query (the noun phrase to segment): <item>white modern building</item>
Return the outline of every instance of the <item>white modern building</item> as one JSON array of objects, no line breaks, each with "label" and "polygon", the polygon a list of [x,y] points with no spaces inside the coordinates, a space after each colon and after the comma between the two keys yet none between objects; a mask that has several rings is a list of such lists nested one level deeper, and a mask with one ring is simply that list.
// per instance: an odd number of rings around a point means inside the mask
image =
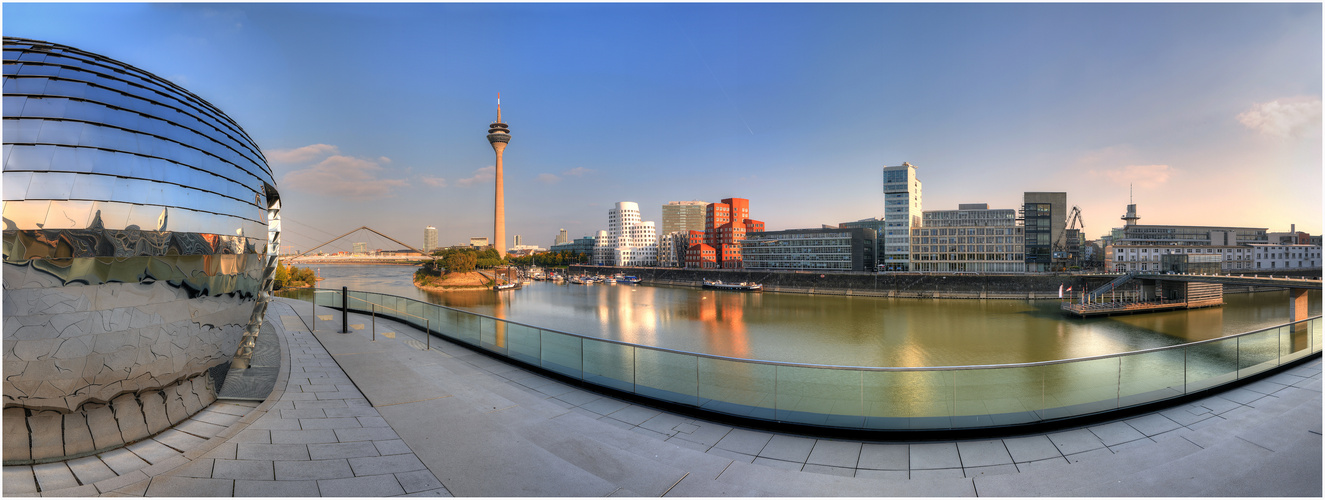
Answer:
[{"label": "white modern building", "polygon": [[917,179],[915,166],[905,162],[900,166],[891,166],[883,168],[883,187],[885,203],[884,226],[884,233],[879,235],[883,254],[879,260],[880,270],[891,271],[910,271],[910,239],[911,229],[921,225],[921,182]]},{"label": "white modern building", "polygon": [[607,230],[599,230],[595,244],[594,263],[598,265],[611,266],[656,266],[658,261],[657,232],[653,221],[641,221],[638,204],[633,202],[618,202],[608,213],[609,226]]},{"label": "white modern building", "polygon": [[424,233],[424,243],[423,250],[426,252],[430,252],[438,248],[438,230],[433,226],[426,226]]},{"label": "white modern building", "polygon": [[1250,244],[1250,250],[1253,254],[1254,270],[1261,271],[1304,270],[1319,269],[1322,267],[1321,245],[1293,244]]},{"label": "white modern building", "polygon": [[1113,272],[1141,272],[1162,270],[1162,256],[1170,254],[1207,255],[1217,255],[1221,264],[1221,272],[1253,270],[1253,248],[1246,246],[1218,245],[1180,246],[1150,243],[1152,244],[1113,244],[1106,247],[1105,254],[1105,270]]}]

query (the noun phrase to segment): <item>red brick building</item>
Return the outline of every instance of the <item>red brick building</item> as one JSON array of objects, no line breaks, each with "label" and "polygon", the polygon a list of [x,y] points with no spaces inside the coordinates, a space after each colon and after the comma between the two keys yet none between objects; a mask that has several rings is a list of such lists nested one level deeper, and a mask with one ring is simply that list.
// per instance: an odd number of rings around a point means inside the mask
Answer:
[{"label": "red brick building", "polygon": [[705,232],[690,231],[686,256],[686,267],[708,269],[742,269],[741,242],[749,232],[764,231],[764,223],[749,218],[749,200],[741,198],[730,198],[706,206]]}]

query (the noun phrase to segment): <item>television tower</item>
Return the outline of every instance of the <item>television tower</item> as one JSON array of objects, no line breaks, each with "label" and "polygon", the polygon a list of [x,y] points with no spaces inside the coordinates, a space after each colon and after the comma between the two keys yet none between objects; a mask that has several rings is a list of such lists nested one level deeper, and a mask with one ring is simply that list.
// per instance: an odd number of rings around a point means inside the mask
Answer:
[{"label": "television tower", "polygon": [[495,202],[494,225],[494,246],[500,257],[504,258],[506,253],[504,222],[503,167],[503,152],[510,139],[509,127],[501,120],[500,94],[498,94],[497,107],[497,120],[490,124],[488,132],[487,139],[494,150],[496,155],[495,166]]}]

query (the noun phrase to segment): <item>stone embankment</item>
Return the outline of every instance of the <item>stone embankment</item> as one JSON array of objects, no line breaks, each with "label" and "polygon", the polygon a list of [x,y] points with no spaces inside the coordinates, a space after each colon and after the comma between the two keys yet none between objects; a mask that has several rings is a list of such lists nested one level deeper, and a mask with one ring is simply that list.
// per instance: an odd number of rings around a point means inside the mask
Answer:
[{"label": "stone embankment", "polygon": [[[972,274],[871,273],[867,272],[837,273],[731,270],[711,270],[574,265],[570,267],[570,274],[620,274],[638,276],[649,284],[699,287],[704,279],[728,282],[754,282],[762,284],[764,291],[775,292],[907,298],[994,299],[1026,300],[1057,299],[1060,285],[1075,291],[1094,289],[1113,279],[1117,275],[1061,274]],[[1269,288],[1225,286],[1225,293],[1241,293],[1274,289]],[[1320,276],[1320,270],[1304,274]]]}]

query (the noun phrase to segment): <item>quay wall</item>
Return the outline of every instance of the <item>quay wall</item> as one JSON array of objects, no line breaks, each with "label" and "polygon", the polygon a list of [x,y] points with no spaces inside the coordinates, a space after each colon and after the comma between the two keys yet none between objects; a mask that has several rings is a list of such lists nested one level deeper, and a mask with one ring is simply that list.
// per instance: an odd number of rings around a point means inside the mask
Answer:
[{"label": "quay wall", "polygon": [[[1057,299],[1059,286],[1070,287],[1076,292],[1093,289],[1112,280],[1117,275],[1045,274],[996,274],[878,273],[863,272],[837,273],[798,271],[709,270],[692,269],[574,265],[569,268],[570,274],[620,274],[637,276],[650,284],[699,287],[704,279],[732,282],[755,282],[763,285],[765,291],[773,292],[911,298],[994,299],[1022,300]],[[1238,293],[1277,290],[1273,288],[1225,286],[1224,293]],[[1321,276],[1320,270],[1294,273],[1281,273],[1275,275]]]}]

